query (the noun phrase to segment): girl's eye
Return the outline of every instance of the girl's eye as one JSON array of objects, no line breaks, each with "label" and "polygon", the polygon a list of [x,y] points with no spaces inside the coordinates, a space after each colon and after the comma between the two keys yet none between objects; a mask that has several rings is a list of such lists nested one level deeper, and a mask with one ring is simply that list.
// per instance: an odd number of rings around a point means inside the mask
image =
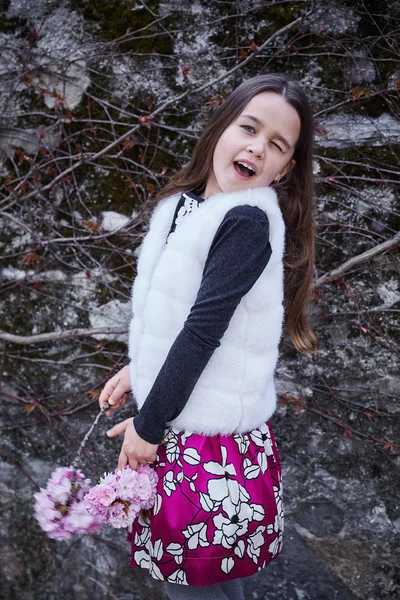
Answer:
[{"label": "girl's eye", "polygon": [[[255,132],[255,130],[252,126],[245,124],[247,125],[241,125],[240,127],[244,128],[248,128],[254,132]],[[284,152],[283,151],[279,146],[279,145],[274,142],[271,143],[276,146],[280,151],[280,152]]]},{"label": "girl's eye", "polygon": [[255,131],[255,130],[252,126],[248,125],[241,125],[241,127],[246,128],[246,127],[250,128],[254,133]]},{"label": "girl's eye", "polygon": [[283,152],[281,148],[280,149],[279,145],[274,142],[271,142],[282,152]]}]

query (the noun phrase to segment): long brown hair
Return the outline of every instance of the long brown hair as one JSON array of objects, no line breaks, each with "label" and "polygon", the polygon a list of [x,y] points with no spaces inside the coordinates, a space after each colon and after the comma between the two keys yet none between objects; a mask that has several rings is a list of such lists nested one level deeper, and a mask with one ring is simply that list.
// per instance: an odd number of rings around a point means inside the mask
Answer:
[{"label": "long brown hair", "polygon": [[308,322],[306,312],[309,303],[315,253],[314,196],[314,182],[312,161],[313,151],[313,132],[314,128],[312,112],[307,96],[297,81],[283,74],[272,74],[257,75],[241,83],[213,113],[194,149],[190,162],[173,176],[156,197],[156,202],[168,196],[184,191],[204,188],[213,167],[213,156],[215,147],[222,133],[243,111],[245,107],[255,95],[267,91],[272,91],[283,96],[290,105],[297,111],[301,124],[300,134],[292,157],[297,163],[277,184],[271,184],[278,196],[286,228],[284,264],[285,268],[285,291],[284,296],[285,318],[285,328],[297,350],[301,352],[315,352],[318,348],[318,342]]}]

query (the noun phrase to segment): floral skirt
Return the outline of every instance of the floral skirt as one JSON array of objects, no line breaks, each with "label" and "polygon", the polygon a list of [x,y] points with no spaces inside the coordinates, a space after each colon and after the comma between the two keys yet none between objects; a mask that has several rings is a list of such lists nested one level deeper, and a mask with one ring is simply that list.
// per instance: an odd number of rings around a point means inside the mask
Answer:
[{"label": "floral skirt", "polygon": [[279,456],[274,436],[268,421],[259,427],[243,434],[209,436],[185,433],[170,427],[166,431],[167,442],[159,446],[156,459],[153,464],[159,477],[155,504],[148,517],[138,516],[127,535],[132,547],[131,567],[148,568],[153,579],[195,586],[208,585],[251,575],[262,569],[281,552],[283,537],[283,518],[281,469]]}]

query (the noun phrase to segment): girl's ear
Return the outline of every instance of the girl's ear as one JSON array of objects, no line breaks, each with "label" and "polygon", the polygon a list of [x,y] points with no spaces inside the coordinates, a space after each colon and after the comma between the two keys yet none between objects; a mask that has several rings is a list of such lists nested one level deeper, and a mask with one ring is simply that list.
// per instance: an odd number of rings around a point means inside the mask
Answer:
[{"label": "girl's ear", "polygon": [[291,160],[284,168],[281,172],[280,174],[280,178],[281,178],[288,173],[293,169],[296,163],[296,160],[292,159]]}]

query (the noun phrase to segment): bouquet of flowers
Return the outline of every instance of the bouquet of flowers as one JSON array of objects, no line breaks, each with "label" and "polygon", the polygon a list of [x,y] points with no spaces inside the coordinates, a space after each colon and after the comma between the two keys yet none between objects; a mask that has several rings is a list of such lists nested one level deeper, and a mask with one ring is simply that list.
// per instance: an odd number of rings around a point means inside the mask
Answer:
[{"label": "bouquet of flowers", "polygon": [[140,512],[151,508],[155,504],[156,490],[158,477],[154,470],[147,465],[140,465],[136,472],[127,466],[121,470],[117,470],[113,473],[105,473],[99,484],[91,489],[84,497],[83,503],[89,514],[101,519],[104,524],[117,528],[130,526]]},{"label": "bouquet of flowers", "polygon": [[154,506],[158,476],[149,465],[140,465],[136,472],[128,466],[113,473],[105,473],[99,484],[90,489],[90,482],[77,467],[83,449],[100,417],[110,407],[107,402],[101,410],[81,443],[76,457],[70,467],[59,467],[51,475],[45,489],[41,488],[35,495],[34,515],[40,526],[51,539],[62,540],[68,539],[74,534],[81,534],[97,531],[105,525],[119,528],[129,526],[140,513],[145,517],[150,516],[150,509]]},{"label": "bouquet of flowers", "polygon": [[71,467],[59,467],[52,474],[45,489],[40,488],[39,492],[34,494],[35,502],[34,509],[36,518],[40,526],[51,539],[64,540],[69,538],[75,533],[81,534],[99,530],[103,525],[100,518],[87,512],[82,502],[84,496],[89,490],[90,480],[86,479],[82,472]]}]

